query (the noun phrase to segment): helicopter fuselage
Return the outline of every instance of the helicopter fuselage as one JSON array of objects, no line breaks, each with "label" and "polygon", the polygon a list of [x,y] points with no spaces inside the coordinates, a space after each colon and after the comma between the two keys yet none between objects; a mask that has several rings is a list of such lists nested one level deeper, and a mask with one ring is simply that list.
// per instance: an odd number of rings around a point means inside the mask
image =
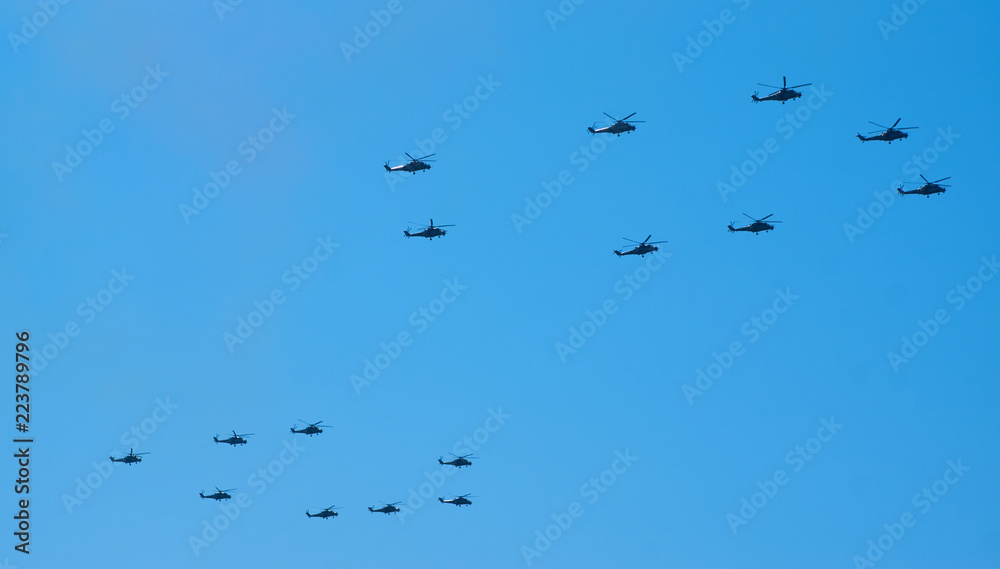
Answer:
[{"label": "helicopter fuselage", "polygon": [[626,122],[619,122],[607,127],[597,128],[589,127],[588,131],[593,134],[607,133],[620,135],[622,133],[626,133],[636,130],[635,126]]},{"label": "helicopter fuselage", "polygon": [[446,235],[446,231],[439,228],[434,227],[432,228],[428,228],[418,232],[411,233],[408,231],[404,231],[404,235],[407,237],[425,237],[431,239],[442,236]]},{"label": "helicopter fuselage", "polygon": [[742,231],[749,232],[756,234],[763,231],[769,231],[774,229],[773,225],[763,222],[756,222],[746,226],[735,228],[731,225],[728,226],[729,231],[734,232],[738,232]]},{"label": "helicopter fuselage", "polygon": [[399,166],[391,167],[386,164],[384,166],[387,172],[409,172],[414,174],[418,171],[431,169],[430,165],[421,161],[412,161]]},{"label": "helicopter fuselage", "polygon": [[643,256],[646,254],[658,251],[658,247],[653,245],[644,244],[640,244],[632,249],[624,252],[617,250],[614,251],[617,256],[636,255]]},{"label": "helicopter fuselage", "polygon": [[763,97],[757,97],[756,94],[752,95],[753,102],[772,101],[779,101],[783,104],[787,101],[803,96],[800,92],[790,89],[781,89]]},{"label": "helicopter fuselage", "polygon": [[897,192],[901,195],[914,194],[928,196],[939,193],[944,193],[946,189],[936,184],[926,184],[914,190],[904,191],[901,187],[897,188]]},{"label": "helicopter fuselage", "polygon": [[889,129],[873,136],[865,137],[859,134],[857,136],[862,142],[871,141],[887,141],[890,145],[892,140],[904,139],[908,137],[908,133],[893,129]]}]

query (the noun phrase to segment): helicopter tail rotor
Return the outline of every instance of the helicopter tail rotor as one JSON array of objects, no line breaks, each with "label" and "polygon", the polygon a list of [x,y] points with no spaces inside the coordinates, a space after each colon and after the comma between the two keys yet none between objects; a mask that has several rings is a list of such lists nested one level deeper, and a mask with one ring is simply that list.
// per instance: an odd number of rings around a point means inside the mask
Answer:
[{"label": "helicopter tail rotor", "polygon": [[387,172],[391,171],[391,169],[387,161],[384,165],[384,167]]},{"label": "helicopter tail rotor", "polygon": [[755,91],[751,96],[752,101],[756,103],[756,102],[760,102],[762,100],[758,97],[758,93],[760,92]]},{"label": "helicopter tail rotor", "polygon": [[592,126],[587,128],[588,132],[589,132],[592,134],[596,134],[596,132],[592,124]]}]

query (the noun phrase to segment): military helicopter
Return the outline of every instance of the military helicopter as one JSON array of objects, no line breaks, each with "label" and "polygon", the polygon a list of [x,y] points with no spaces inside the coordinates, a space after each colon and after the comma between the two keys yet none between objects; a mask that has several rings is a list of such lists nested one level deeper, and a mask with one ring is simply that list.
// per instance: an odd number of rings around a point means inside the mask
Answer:
[{"label": "military helicopter", "polygon": [[425,228],[415,233],[409,233],[409,228],[403,232],[406,237],[425,237],[432,240],[435,237],[439,237],[443,236],[448,232],[439,228],[444,227],[452,227],[455,225],[445,225],[435,226],[433,223],[433,219],[430,219],[430,226],[422,226]]},{"label": "military helicopter", "polygon": [[940,185],[939,182],[950,179],[950,176],[933,182],[928,181],[923,175],[919,175],[926,183],[914,190],[904,191],[902,187],[897,188],[897,192],[901,195],[914,194],[924,195],[928,197],[933,194],[946,192],[945,188],[950,187],[949,185]]},{"label": "military helicopter", "polygon": [[234,429],[233,436],[225,439],[220,440],[217,436],[214,436],[213,439],[215,443],[226,443],[234,446],[238,445],[247,444],[247,440],[243,437],[253,435],[253,433],[243,434],[236,434]]},{"label": "military helicopter", "polygon": [[384,165],[385,170],[388,172],[409,172],[414,174],[418,171],[431,169],[431,166],[426,162],[435,162],[432,160],[425,160],[436,154],[432,154],[419,158],[414,158],[407,153],[405,153],[408,158],[410,158],[410,162],[399,166],[390,167],[388,161]]},{"label": "military helicopter", "polygon": [[400,511],[400,509],[396,507],[396,504],[400,504],[402,502],[396,502],[391,504],[387,504],[383,503],[383,507],[376,509],[371,508],[373,507],[368,507],[370,512],[378,512],[382,513],[387,514],[395,513]]},{"label": "military helicopter", "polygon": [[114,458],[113,456],[109,456],[109,459],[113,462],[120,462],[125,463],[131,466],[131,464],[141,462],[142,460],[141,455],[149,454],[148,452],[142,453],[134,453],[132,449],[130,449],[130,453],[124,457],[119,459]]},{"label": "military helicopter", "polygon": [[882,131],[873,131],[868,134],[875,134],[875,136],[866,137],[859,134],[856,135],[862,142],[871,141],[887,141],[890,145],[893,140],[908,138],[908,133],[902,132],[903,130],[916,129],[920,127],[907,127],[895,128],[901,120],[900,117],[890,128],[883,125],[869,121],[872,124],[886,130]]},{"label": "military helicopter", "polygon": [[637,246],[627,251],[623,252],[615,249],[614,252],[619,257],[627,255],[638,255],[642,257],[646,254],[658,251],[658,247],[654,244],[665,243],[668,241],[648,242],[648,239],[652,237],[649,235],[643,242],[639,242],[626,238],[623,239],[637,244]]},{"label": "military helicopter", "polygon": [[454,460],[448,461],[443,461],[440,456],[438,460],[440,465],[451,465],[460,468],[465,466],[469,466],[473,463],[466,459],[471,458],[478,458],[474,457],[470,454],[459,456],[450,453]]},{"label": "military helicopter", "polygon": [[330,427],[325,425],[322,425],[322,421],[314,423],[308,423],[299,419],[299,421],[308,425],[308,426],[301,430],[296,430],[293,426],[291,429],[291,433],[296,434],[306,434],[310,436],[316,434],[320,434],[324,431],[319,427]]},{"label": "military helicopter", "polygon": [[794,89],[806,86],[810,86],[812,84],[805,84],[789,87],[787,85],[787,81],[785,76],[783,76],[783,86],[780,88],[774,86],[763,84],[757,84],[759,85],[780,90],[778,90],[764,97],[758,97],[756,91],[751,97],[753,102],[770,101],[780,101],[783,105],[786,101],[801,97],[803,95]]},{"label": "military helicopter", "polygon": [[333,509],[337,506],[331,506],[315,514],[310,514],[308,510],[306,511],[306,515],[311,518],[314,517],[319,517],[324,519],[338,516],[338,513]]},{"label": "military helicopter", "polygon": [[472,495],[470,494],[458,496],[450,499],[438,498],[441,503],[453,504],[459,507],[465,505],[471,505],[471,501],[466,498]]},{"label": "military helicopter", "polygon": [[728,226],[729,231],[732,232],[747,231],[756,234],[762,231],[769,231],[774,229],[774,226],[770,223],[782,223],[779,221],[772,221],[769,223],[764,222],[774,214],[770,214],[760,219],[755,219],[744,213],[744,215],[751,219],[752,223],[744,227],[734,228],[731,222]]},{"label": "military helicopter", "polygon": [[222,490],[216,487],[217,492],[209,495],[205,495],[201,492],[199,492],[200,497],[204,499],[208,498],[213,499],[218,501],[231,499],[231,495],[227,493],[236,489],[232,489]]},{"label": "military helicopter", "polygon": [[[606,113],[602,113],[616,122],[608,127],[596,128],[595,130],[594,126],[588,127],[588,131],[593,134],[606,133],[615,134],[619,136],[622,132],[628,133],[636,129],[635,125],[625,121],[637,113],[633,113],[620,120],[610,116]],[[632,123],[640,123],[646,121],[632,121]]]}]

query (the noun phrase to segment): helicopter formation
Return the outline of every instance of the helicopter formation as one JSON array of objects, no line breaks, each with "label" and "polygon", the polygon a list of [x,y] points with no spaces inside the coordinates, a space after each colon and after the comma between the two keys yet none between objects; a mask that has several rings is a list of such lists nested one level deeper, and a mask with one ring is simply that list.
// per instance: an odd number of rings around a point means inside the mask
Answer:
[{"label": "helicopter formation", "polygon": [[[438,457],[439,464],[453,466],[460,468],[472,465],[471,459],[478,458],[471,454],[459,455],[449,453],[453,459],[445,462],[442,457]],[[215,493],[205,494],[203,490],[199,492],[200,498],[218,501],[226,501],[232,499],[231,493],[237,488],[223,489],[215,486]],[[294,434],[306,434],[310,436],[323,433],[322,427],[329,427],[322,422],[308,423],[300,419],[299,422],[306,424],[305,428],[297,430],[293,426],[290,431]],[[244,445],[248,443],[246,437],[254,433],[239,434],[232,430],[233,436],[220,440],[216,434],[212,439],[216,443],[224,443],[233,446]],[[133,448],[127,455],[121,458],[109,457],[112,462],[119,462],[131,465],[142,461],[141,455],[151,454],[149,452],[135,453]],[[469,498],[471,494],[455,495],[451,498],[438,497],[439,502],[447,504],[453,504],[457,506],[471,505]],[[393,514],[402,511],[397,506],[403,502],[383,503],[379,509],[371,506],[367,509],[373,513]],[[326,519],[338,516],[337,506],[330,506],[314,514],[306,510],[307,517]]]},{"label": "helicopter formation", "polygon": [[[813,85],[810,83],[788,86],[787,77],[783,75],[781,87],[759,83],[758,85],[778,90],[762,97],[758,96],[758,91],[750,95],[753,102],[777,101],[782,103],[802,97],[802,93],[796,89]],[[889,145],[893,141],[908,138],[909,133],[905,132],[919,127],[896,127],[901,121],[901,117],[889,127],[868,121],[883,130],[869,132],[869,137],[858,133],[856,137],[863,142],[874,141],[886,141]],[[634,112],[619,120],[607,113],[602,113],[614,122],[608,126],[597,127],[596,123],[586,129],[590,134],[613,134],[619,136],[636,130],[635,123],[642,123],[646,121],[628,120],[638,113]],[[739,227],[734,227],[735,221],[726,226],[730,232],[747,232],[755,234],[775,230],[774,224],[781,221],[765,221],[774,214],[758,219],[743,213],[752,223]],[[928,196],[945,192],[948,186],[938,184],[950,177],[931,182],[921,175],[925,184],[913,190],[905,190],[900,186],[896,191],[901,195],[914,194]],[[421,226],[419,231],[413,232],[408,228],[403,232],[405,237],[422,237],[430,240],[447,235],[443,227],[454,227],[454,225],[434,225],[432,218],[429,225]],[[649,242],[651,235],[641,242],[626,238],[637,246],[627,250],[613,250],[617,256],[637,255],[642,257],[646,254],[658,251],[656,245],[667,241]],[[414,158],[406,153],[411,162],[398,166],[390,167],[387,161],[384,166],[387,172],[415,172],[431,168],[425,161],[435,154]]]}]

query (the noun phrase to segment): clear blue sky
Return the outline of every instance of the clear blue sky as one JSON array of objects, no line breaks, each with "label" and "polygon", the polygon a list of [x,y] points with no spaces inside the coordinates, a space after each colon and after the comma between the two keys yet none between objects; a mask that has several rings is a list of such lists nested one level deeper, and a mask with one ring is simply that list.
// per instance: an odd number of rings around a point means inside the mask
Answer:
[{"label": "clear blue sky", "polygon": [[[560,2],[448,3],[364,1],[334,6],[247,1],[222,14],[208,0],[159,6],[114,2],[70,2],[48,17],[36,1],[5,2],[2,170],[5,351],[14,351],[14,331],[31,331],[31,557],[15,552],[10,516],[4,556],[20,567],[102,567],[122,562],[147,567],[625,567],[995,567],[1000,559],[997,362],[999,281],[992,261],[999,252],[995,174],[1000,6],[989,2],[900,2],[893,29],[894,3],[708,2],[584,2],[559,19]],[[752,104],[750,94],[785,75],[791,84],[812,83],[797,102]],[[381,164],[406,152],[438,155],[430,172],[386,176]],[[599,139],[586,132],[605,113],[647,121],[629,135]],[[945,195],[897,197],[892,188],[921,174],[953,184]],[[616,258],[611,250],[650,234],[664,243],[660,259]],[[854,135],[901,118],[911,137],[895,143],[860,143]],[[744,213],[783,221],[776,231],[756,236],[725,230]],[[430,220],[454,226],[442,240],[403,239],[402,230]],[[459,473],[439,469],[436,457],[473,448],[479,460]],[[197,492],[236,487],[229,515]],[[214,444],[210,437],[232,431],[254,434],[242,449]],[[149,453],[139,466],[111,465],[107,456],[130,449]],[[298,419],[330,425],[319,438],[288,433]],[[410,500],[402,515],[370,514],[370,504]],[[436,497],[473,493],[471,508],[439,504]],[[333,503],[342,508],[332,521],[304,517]],[[17,495],[9,488],[0,511],[14,516]],[[0,467],[9,485],[17,471],[10,457]]]}]

